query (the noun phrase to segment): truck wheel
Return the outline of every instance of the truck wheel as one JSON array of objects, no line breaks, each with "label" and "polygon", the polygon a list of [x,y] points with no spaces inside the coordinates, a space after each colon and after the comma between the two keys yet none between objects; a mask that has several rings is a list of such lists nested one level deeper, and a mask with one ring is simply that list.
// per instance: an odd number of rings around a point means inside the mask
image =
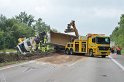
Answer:
[{"label": "truck wheel", "polygon": [[102,58],[106,58],[106,56],[104,55],[102,55]]},{"label": "truck wheel", "polygon": [[89,52],[89,56],[91,57],[95,56],[93,54],[93,50],[90,50]]},{"label": "truck wheel", "polygon": [[69,55],[69,49],[66,49],[65,52],[65,54]]},{"label": "truck wheel", "polygon": [[70,55],[73,55],[74,54],[73,49],[70,49]]}]

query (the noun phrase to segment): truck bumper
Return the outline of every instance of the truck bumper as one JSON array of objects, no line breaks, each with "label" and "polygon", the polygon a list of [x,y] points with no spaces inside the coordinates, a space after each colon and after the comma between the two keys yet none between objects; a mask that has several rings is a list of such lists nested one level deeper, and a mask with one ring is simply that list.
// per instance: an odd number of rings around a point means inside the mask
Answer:
[{"label": "truck bumper", "polygon": [[103,56],[101,55],[109,56],[110,55],[110,51],[101,51],[93,54],[95,55],[93,56]]}]

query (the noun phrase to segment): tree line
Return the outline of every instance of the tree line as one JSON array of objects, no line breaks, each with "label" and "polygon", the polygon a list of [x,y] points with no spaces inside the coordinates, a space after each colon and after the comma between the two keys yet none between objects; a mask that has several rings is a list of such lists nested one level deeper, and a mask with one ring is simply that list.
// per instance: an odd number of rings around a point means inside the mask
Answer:
[{"label": "tree line", "polygon": [[[46,32],[50,30],[50,25],[48,25],[40,18],[39,17],[36,21],[34,18],[35,17],[30,14],[25,13],[27,12],[20,12],[20,14],[15,16],[11,18],[7,18],[7,17],[1,14],[0,17],[0,49],[4,49],[5,48],[10,49],[15,48],[18,43],[18,38],[22,36],[26,37],[30,37],[35,35],[36,32],[41,32],[45,31]],[[58,30],[54,29],[52,30],[56,31]]]},{"label": "tree line", "polygon": [[120,18],[120,21],[118,23],[118,27],[117,25],[110,36],[112,41],[114,41],[116,45],[120,46],[120,47],[124,48],[124,14],[122,14]]}]

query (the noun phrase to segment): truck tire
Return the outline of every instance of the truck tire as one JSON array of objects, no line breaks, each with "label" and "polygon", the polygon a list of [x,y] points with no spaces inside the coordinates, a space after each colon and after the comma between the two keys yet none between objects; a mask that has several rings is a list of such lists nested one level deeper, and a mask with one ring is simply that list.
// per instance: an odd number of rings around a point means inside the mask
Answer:
[{"label": "truck tire", "polygon": [[74,54],[73,49],[70,49],[70,55],[73,55]]},{"label": "truck tire", "polygon": [[90,57],[94,57],[92,48],[90,51],[89,49],[89,55]]},{"label": "truck tire", "polygon": [[66,49],[65,52],[65,54],[69,55],[70,54],[69,51],[70,53],[69,49]]}]

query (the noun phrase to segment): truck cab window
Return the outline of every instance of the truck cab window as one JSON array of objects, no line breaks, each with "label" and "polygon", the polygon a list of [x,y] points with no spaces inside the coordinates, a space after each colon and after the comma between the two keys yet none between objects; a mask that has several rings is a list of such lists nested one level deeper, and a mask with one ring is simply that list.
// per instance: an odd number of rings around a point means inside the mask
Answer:
[{"label": "truck cab window", "polygon": [[100,44],[110,44],[110,38],[108,37],[97,37],[97,43]]},{"label": "truck cab window", "polygon": [[95,43],[95,38],[94,39],[93,37],[92,42]]}]

